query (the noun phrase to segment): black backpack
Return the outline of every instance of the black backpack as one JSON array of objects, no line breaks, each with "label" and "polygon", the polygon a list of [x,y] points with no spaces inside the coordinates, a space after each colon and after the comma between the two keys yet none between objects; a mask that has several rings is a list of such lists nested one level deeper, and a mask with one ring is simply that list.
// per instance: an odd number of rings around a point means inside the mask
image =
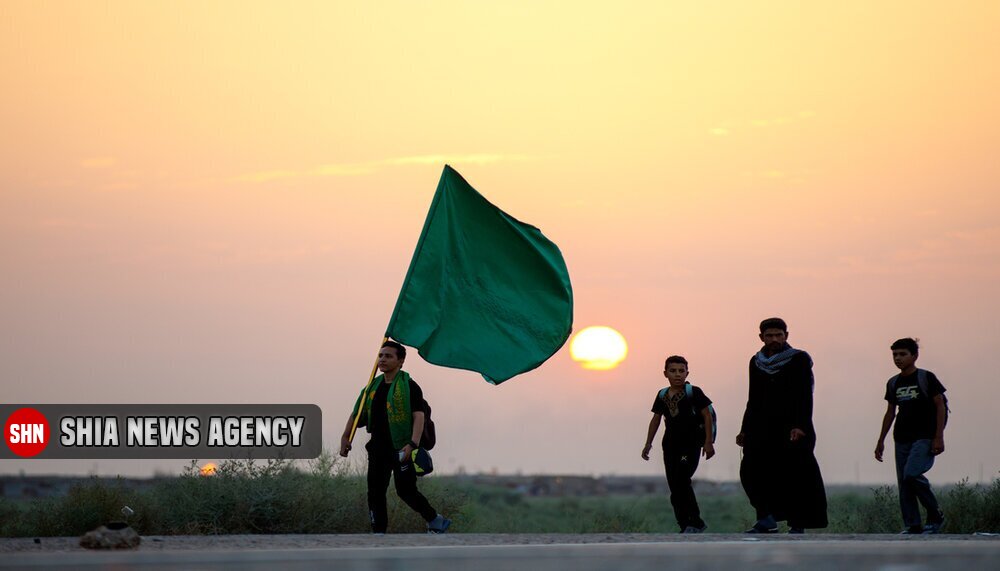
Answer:
[{"label": "black backpack", "polygon": [[[920,391],[925,397],[929,398],[928,390],[928,384],[927,371],[919,368],[917,370],[917,384]],[[895,394],[897,381],[901,375],[897,374],[888,380],[887,384],[891,394]],[[950,414],[950,409],[948,405],[948,399],[946,395],[942,393],[941,395],[943,399],[945,407],[945,417],[944,424],[947,425],[948,418]]]},{"label": "black backpack", "polygon": [[433,449],[436,443],[436,435],[435,426],[431,416],[431,406],[424,400],[425,405],[424,409],[425,419],[419,447],[427,451]]},{"label": "black backpack", "polygon": [[[711,403],[706,407],[709,409],[712,421],[712,443],[716,442],[717,432],[717,415],[713,405]],[[685,397],[691,399],[693,394],[693,385],[687,381],[685,384]],[[670,387],[665,387],[658,392],[658,398],[666,402],[667,398],[667,392]],[[699,411],[694,410],[693,405],[691,409],[694,416],[700,417]],[[699,422],[698,427],[701,431],[705,429],[704,422]]]}]

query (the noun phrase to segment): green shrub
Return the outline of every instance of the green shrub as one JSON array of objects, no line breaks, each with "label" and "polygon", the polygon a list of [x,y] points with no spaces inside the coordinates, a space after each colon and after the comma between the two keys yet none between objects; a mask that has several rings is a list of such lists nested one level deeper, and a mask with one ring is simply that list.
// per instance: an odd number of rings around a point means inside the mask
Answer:
[{"label": "green shrub", "polygon": [[[954,485],[941,487],[935,491],[946,519],[943,533],[966,534],[978,532],[1000,532],[1000,477],[988,486],[970,485],[966,479]],[[831,500],[831,531],[841,533],[896,533],[903,528],[896,486],[884,486],[873,489],[871,498],[847,498],[843,496]]]},{"label": "green shrub", "polygon": [[[304,470],[285,460],[257,462],[251,460],[222,462],[213,476],[202,476],[195,461],[178,477],[157,482],[150,490],[142,492],[129,488],[122,479],[109,482],[96,478],[74,486],[63,497],[40,499],[24,504],[7,501],[0,502],[0,533],[4,536],[75,536],[113,520],[123,520],[122,507],[128,505],[136,512],[126,520],[142,535],[204,534],[363,533],[370,531],[364,478],[358,471],[325,452]],[[432,477],[421,481],[420,489],[441,513],[461,514],[464,509],[465,495]],[[426,523],[389,491],[390,526],[393,532],[425,532]]]},{"label": "green shrub", "polygon": [[30,535],[31,531],[28,527],[24,517],[24,509],[16,503],[6,498],[0,498],[0,537],[17,537]]},{"label": "green shrub", "polygon": [[299,533],[346,533],[363,531],[368,527],[364,483],[360,478],[350,476],[346,468],[342,469],[327,454],[314,462],[310,471],[302,471],[287,461],[273,460],[262,463],[251,461],[228,461],[221,463],[212,477],[201,476],[194,465],[181,476],[158,487],[152,493],[156,504],[164,507],[160,533],[170,534]]},{"label": "green shrub", "polygon": [[983,493],[984,512],[983,517],[983,530],[986,531],[1000,532],[1000,478],[996,478],[993,482]]},{"label": "green shrub", "polygon": [[982,521],[983,497],[981,486],[969,486],[967,478],[946,490],[939,500],[946,515],[945,525],[943,531],[947,533],[973,533],[981,530],[980,526]]},{"label": "green shrub", "polygon": [[[0,536],[75,536],[111,520],[122,520],[121,508],[127,504],[136,512],[126,520],[143,535],[201,534],[368,533],[369,528],[364,472],[326,453],[305,467],[286,461],[224,461],[212,477],[201,476],[194,462],[178,478],[162,479],[143,492],[130,488],[123,479],[108,481],[95,478],[73,486],[66,496],[19,502],[0,499]],[[455,478],[431,476],[420,481],[420,490],[439,511],[453,519],[453,531],[487,533],[672,533],[678,531],[668,496],[533,497],[505,488],[468,485]],[[830,526],[827,533],[897,533],[902,527],[896,486],[882,486],[869,491],[840,492],[829,496]],[[946,533],[1000,532],[1000,477],[987,486],[969,485],[967,481],[937,489],[946,517]],[[698,502],[712,533],[737,533],[752,525],[755,514],[742,492],[703,495]],[[387,494],[391,532],[424,532],[426,523],[390,490]]]},{"label": "green shrub", "polygon": [[120,509],[127,505],[134,509],[138,515],[128,518],[128,522],[139,530],[149,527],[147,518],[156,511],[151,510],[147,500],[136,491],[130,488],[120,478],[109,484],[93,477],[90,481],[72,486],[65,497],[35,500],[25,506],[9,505],[5,510],[9,516],[3,518],[3,536],[60,536],[79,535],[105,522],[126,520]]},{"label": "green shrub", "polygon": [[901,528],[900,512],[896,486],[883,486],[872,489],[870,498],[857,494],[831,497],[828,512],[830,516],[830,527],[828,531],[835,533],[897,533]]}]

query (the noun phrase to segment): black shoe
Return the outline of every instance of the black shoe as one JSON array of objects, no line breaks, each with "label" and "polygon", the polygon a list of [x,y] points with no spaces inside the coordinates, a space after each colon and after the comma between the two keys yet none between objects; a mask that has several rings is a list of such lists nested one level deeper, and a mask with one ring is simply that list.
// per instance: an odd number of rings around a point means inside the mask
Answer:
[{"label": "black shoe", "polygon": [[680,533],[689,534],[696,534],[705,532],[707,528],[707,524],[702,524],[701,526],[689,525],[684,528]]},{"label": "black shoe", "polygon": [[801,527],[790,527],[788,530],[787,534],[805,534],[805,529]]},{"label": "black shoe", "polygon": [[778,527],[776,523],[773,527],[769,527],[761,522],[756,522],[751,528],[746,530],[745,533],[752,534],[776,534],[778,531]]},{"label": "black shoe", "polygon": [[923,528],[922,534],[936,534],[940,532],[945,520],[944,513],[939,508],[936,513],[928,513],[927,523]]},{"label": "black shoe", "polygon": [[430,521],[427,525],[428,533],[433,534],[444,534],[450,526],[452,522],[450,519],[446,518],[438,513],[434,520]]},{"label": "black shoe", "polygon": [[777,533],[778,529],[778,524],[774,517],[770,515],[760,519],[749,529],[744,533],[761,533],[765,534],[772,533]]},{"label": "black shoe", "polygon": [[943,517],[941,521],[933,522],[928,522],[922,529],[921,534],[939,534],[944,523]]},{"label": "black shoe", "polygon": [[900,535],[918,535],[924,533],[924,527],[917,525],[919,526],[911,526],[907,528],[900,532]]}]

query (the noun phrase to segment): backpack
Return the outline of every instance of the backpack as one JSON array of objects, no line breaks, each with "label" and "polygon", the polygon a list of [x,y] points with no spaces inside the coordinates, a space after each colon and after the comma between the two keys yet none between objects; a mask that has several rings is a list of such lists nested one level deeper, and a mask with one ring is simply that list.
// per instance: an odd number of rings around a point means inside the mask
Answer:
[{"label": "backpack", "polygon": [[[927,371],[919,368],[917,370],[917,384],[920,391],[925,397],[929,398],[928,390],[928,384]],[[897,374],[889,379],[887,383],[888,388],[891,393],[895,394],[897,381],[901,375]],[[948,418],[950,414],[950,409],[948,405],[948,398],[943,392],[941,395],[943,399],[945,407],[945,415],[944,424],[947,425]]]},{"label": "backpack", "polygon": [[424,409],[425,419],[420,442],[420,448],[426,450],[432,450],[436,443],[436,434],[434,422],[431,418],[431,407],[424,399],[425,405]]},{"label": "backpack", "polygon": [[[717,415],[713,405],[710,403],[707,408],[708,408],[712,419],[712,443],[716,442],[717,434]],[[685,398],[692,398],[693,392],[693,387],[689,382],[685,382]],[[658,397],[665,400],[669,386],[659,391]],[[700,416],[699,411],[694,410],[691,406],[692,414],[696,416]],[[698,427],[704,430],[704,422],[699,423]]]}]

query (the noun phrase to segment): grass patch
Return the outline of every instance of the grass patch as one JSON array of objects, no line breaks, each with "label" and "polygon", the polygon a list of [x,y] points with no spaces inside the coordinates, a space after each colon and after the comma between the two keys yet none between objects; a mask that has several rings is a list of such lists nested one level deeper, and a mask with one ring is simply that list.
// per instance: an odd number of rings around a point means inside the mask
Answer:
[{"label": "grass patch", "polygon": [[[221,463],[213,477],[200,476],[194,462],[180,477],[163,480],[142,492],[130,487],[127,481],[93,479],[73,487],[65,496],[21,502],[0,499],[0,537],[77,536],[105,522],[124,519],[119,510],[127,504],[136,513],[127,520],[142,535],[208,534],[369,533],[364,472],[326,453],[305,467],[286,461],[233,461]],[[438,510],[453,519],[452,531],[475,533],[672,533],[678,531],[667,495],[565,497],[533,497],[510,489],[469,484],[458,478],[433,476],[420,480],[420,490]],[[829,499],[830,533],[897,533],[902,526],[895,486],[834,492]],[[1000,532],[1000,477],[988,485],[971,485],[966,481],[935,489],[946,515],[945,533]],[[739,489],[731,493],[701,495],[699,505],[712,533],[738,533],[752,525],[755,513]],[[390,533],[424,532],[425,522],[397,498],[391,486],[388,495]]]},{"label": "grass patch", "polygon": [[[219,465],[214,476],[201,476],[194,462],[177,478],[165,480],[144,493],[131,489],[120,479],[110,482],[95,478],[72,487],[66,496],[25,502],[0,501],[0,537],[81,535],[103,523],[125,519],[120,510],[127,505],[136,512],[126,521],[142,535],[213,534],[366,533],[370,531],[364,476],[325,452],[304,470],[287,461],[227,461]],[[390,532],[425,532],[427,524],[390,491],[388,495]],[[423,480],[419,489],[441,513],[462,513],[464,496],[435,481]]]}]

